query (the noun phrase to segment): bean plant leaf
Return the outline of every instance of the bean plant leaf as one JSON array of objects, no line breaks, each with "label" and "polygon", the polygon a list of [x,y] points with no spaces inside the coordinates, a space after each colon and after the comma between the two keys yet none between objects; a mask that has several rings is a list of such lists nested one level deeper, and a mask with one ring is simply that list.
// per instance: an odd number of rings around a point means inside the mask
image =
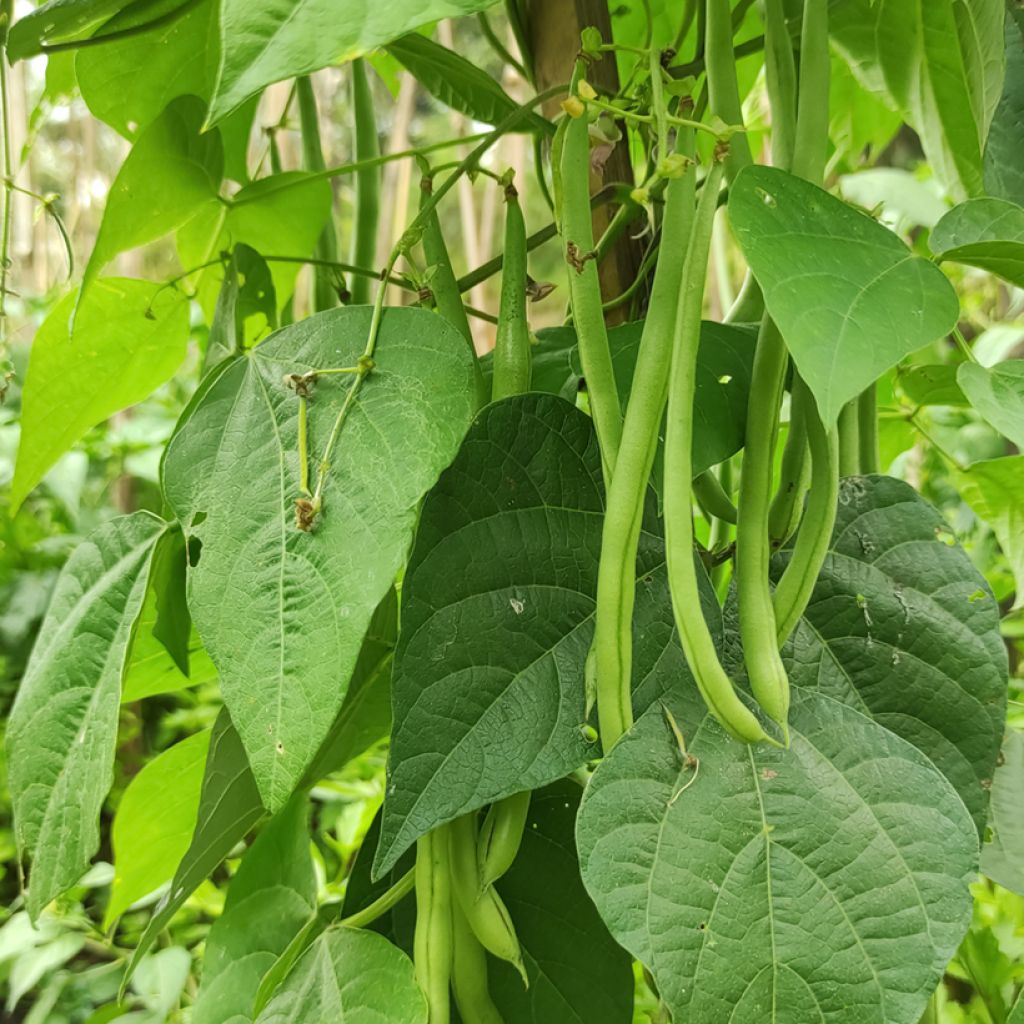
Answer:
[{"label": "bean plant leaf", "polygon": [[[478,416],[454,462],[425,501],[403,587],[401,621],[393,678],[393,725],[382,829],[374,866],[375,878],[384,874],[415,839],[436,826],[500,798],[551,783],[595,755],[595,746],[588,738],[584,664],[591,644],[604,504],[600,459],[591,420],[568,403],[551,395],[529,394],[491,404]],[[679,649],[670,643],[673,625],[663,568],[664,552],[651,491],[645,506],[638,553],[633,676],[638,702],[653,700],[669,681],[687,674]]]},{"label": "bean plant leaf", "polygon": [[[954,537],[940,514],[904,482],[885,477],[849,477],[842,482],[838,514],[830,549],[804,617],[783,653],[792,682],[848,703],[922,751],[950,781],[973,816],[980,835],[986,822],[988,795],[1005,720],[1007,667],[1005,648],[999,634],[999,611],[989,587]],[[789,555],[777,557],[774,573],[780,572]]]},{"label": "bean plant leaf", "polygon": [[986,190],[990,195],[1024,205],[1024,167],[1019,159],[1020,141],[1024,134],[1024,11],[1009,9],[1007,13],[1005,28],[1005,45],[1006,67],[1003,93],[989,129],[984,156],[984,181]]},{"label": "bean plant leaf", "polygon": [[189,657],[192,629],[186,598],[186,578],[187,556],[184,535],[180,530],[172,530],[163,535],[155,553],[151,573],[151,589],[155,596],[156,615],[152,625],[152,634],[164,647],[181,673],[189,676]]},{"label": "bean plant leaf", "polygon": [[899,387],[909,400],[916,405],[923,406],[937,405],[966,406],[970,404],[957,382],[957,366],[948,364],[927,364],[898,370],[896,380]]},{"label": "bean plant leaf", "polygon": [[1024,287],[1024,207],[1001,199],[982,198],[970,200],[953,208],[937,223],[929,241],[932,249],[942,261],[951,261],[971,265],[991,272],[1020,287]]},{"label": "bean plant leaf", "polygon": [[152,552],[166,524],[150,513],[140,512],[105,523],[77,547],[63,567],[12,709],[6,735],[9,783],[19,852],[32,858],[26,907],[34,920],[50,901],[78,882],[100,844],[99,815],[112,780],[121,684],[135,622],[142,607]]},{"label": "bean plant leaf", "polygon": [[188,302],[182,295],[141,280],[106,278],[95,282],[86,301],[79,305],[74,343],[70,337],[69,320],[77,301],[77,291],[68,294],[56,304],[35,334],[22,399],[22,434],[14,480],[11,486],[11,504],[15,510],[61,456],[92,427],[122,409],[144,399],[169,378],[185,359],[188,336]]},{"label": "bean plant leaf", "polygon": [[[663,708],[654,705],[600,763],[584,795],[576,829],[583,879],[615,938],[649,968],[673,1017],[694,1024],[717,1024],[729,1018],[791,1024],[854,1018],[863,1024],[916,1024],[969,924],[978,852],[976,829],[956,792],[922,753],[869,718],[820,693],[796,689],[790,714],[791,749],[743,745],[727,737],[692,691],[672,704],[673,722]],[[684,756],[673,724],[687,741]]]},{"label": "bean plant leaf", "polygon": [[1006,557],[1016,585],[1015,609],[1024,607],[1024,456],[1016,455],[978,462],[959,474],[959,489],[964,499],[974,511],[993,531]]},{"label": "bean plant leaf", "polygon": [[1024,1024],[1024,992],[1018,998],[1007,1019],[1007,1024]]},{"label": "bean plant leaf", "polygon": [[[242,242],[235,246],[227,263],[214,310],[204,360],[204,369],[208,370],[245,349],[247,338],[254,338],[277,325],[277,309],[276,292],[270,269],[258,252]],[[247,326],[247,320],[256,317],[254,325]]]},{"label": "bean plant leaf", "polygon": [[1020,449],[1024,449],[1024,360],[1012,360],[987,368],[971,362],[960,365],[957,380],[973,407],[991,426],[1002,434]]},{"label": "bean plant leaf", "polygon": [[[433,96],[447,106],[483,123],[495,125],[514,112],[518,106],[491,75],[462,56],[415,32],[390,42],[386,48],[424,87]],[[533,115],[522,122],[522,130],[551,131],[552,125],[539,115]]]},{"label": "bean plant leaf", "polygon": [[575,841],[575,823],[582,790],[576,782],[561,780],[532,795],[527,825],[516,861],[496,885],[515,924],[529,981],[528,989],[512,966],[492,958],[489,963],[490,993],[504,1020],[554,1024],[572,1021],[581,1024],[630,1024],[633,1018],[633,980],[629,955],[613,940],[582,883]]},{"label": "bean plant leaf", "polygon": [[991,793],[990,836],[982,847],[981,866],[983,873],[996,882],[1020,895],[1024,895],[1024,816],[1020,813],[1024,802],[1024,735],[1010,727],[1005,734],[999,763],[994,775]]},{"label": "bean plant leaf", "polygon": [[189,737],[164,751],[144,766],[128,785],[116,812],[111,831],[115,873],[103,926],[106,931],[128,907],[170,881],[187,849],[196,824],[202,780],[210,743],[210,733],[205,731]]},{"label": "bean plant leaf", "polygon": [[99,232],[84,274],[78,300],[81,304],[101,270],[118,254],[157,239],[181,226],[205,204],[218,205],[217,195],[223,172],[223,157],[219,132],[200,133],[204,112],[204,104],[193,95],[173,100],[162,114],[143,130],[126,158],[110,188]]},{"label": "bean plant leaf", "polygon": [[139,963],[157,938],[195,890],[228,855],[245,836],[266,815],[240,739],[226,710],[222,709],[212,729],[202,783],[196,824],[187,850],[178,866],[168,891],[157,905],[133,953],[122,982],[122,992]]},{"label": "bean plant leaf", "polygon": [[413,966],[408,957],[384,938],[369,931],[337,926],[321,934],[303,955],[270,1002],[257,1018],[258,1024],[304,1024],[311,1021],[331,1021],[340,1024],[358,1024],[363,1020],[381,1024],[427,1024],[427,1003],[414,979]]},{"label": "bean plant leaf", "polygon": [[[472,358],[451,327],[423,309],[390,309],[382,317],[373,370],[348,410],[326,479],[323,510],[311,532],[295,526],[296,500],[301,497],[298,452],[299,400],[284,380],[287,375],[355,365],[366,343],[372,311],[366,306],[324,312],[280,331],[220,374],[169,445],[163,470],[166,497],[189,536],[202,543],[202,554],[189,576],[189,602],[193,618],[220,676],[223,695],[245,747],[265,803],[271,810],[282,806],[308,766],[342,703],[370,618],[404,561],[415,524],[417,503],[455,453],[472,414]],[[322,377],[309,404],[309,460],[314,476],[350,387],[350,376]]]},{"label": "bean plant leaf", "polygon": [[366,0],[353,0],[346,8],[345,17],[340,17],[332,0],[220,0],[221,53],[207,123],[214,124],[267,85],[353,59],[435,20],[474,13],[491,5],[495,0],[401,0],[383,5]]},{"label": "bean plant leaf", "polygon": [[894,233],[815,186],[776,168],[756,166],[745,169],[730,191],[729,210],[736,237],[764,293],[767,307],[780,329],[796,365],[815,397],[822,417],[828,423],[834,423],[842,406],[911,352],[946,334],[956,323],[960,305],[951,284],[934,264],[912,254]]},{"label": "bean plant leaf", "polygon": [[202,981],[193,1011],[193,1024],[241,1024],[252,1020],[253,996],[263,976],[315,910],[316,883],[307,830],[308,803],[304,794],[297,795],[270,821],[247,852],[229,886],[224,911],[211,928],[206,940]]},{"label": "bean plant leaf", "polygon": [[9,34],[7,42],[7,53],[11,63],[43,53],[45,45],[87,35],[92,29],[124,8],[133,4],[137,0],[49,0],[16,21]]}]

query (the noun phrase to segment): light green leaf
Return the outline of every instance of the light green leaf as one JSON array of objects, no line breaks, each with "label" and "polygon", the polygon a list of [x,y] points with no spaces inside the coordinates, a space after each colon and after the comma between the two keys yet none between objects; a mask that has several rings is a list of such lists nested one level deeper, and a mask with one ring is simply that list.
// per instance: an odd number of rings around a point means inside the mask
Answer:
[{"label": "light green leaf", "polygon": [[[384,313],[374,357],[377,363],[348,412],[327,476],[323,509],[312,532],[295,527],[295,502],[301,497],[298,452],[299,400],[285,382],[286,375],[355,365],[364,348],[372,314],[368,306],[324,312],[278,332],[219,376],[169,445],[164,468],[164,493],[185,531],[204,545],[198,563],[189,573],[189,601],[193,618],[220,676],[223,695],[246,749],[265,802],[272,809],[281,807],[316,753],[342,703],[371,615],[403,564],[415,524],[417,503],[455,453],[472,414],[472,358],[452,327],[423,309],[390,309]],[[322,377],[309,407],[309,460],[314,475],[350,386],[350,376]]]},{"label": "light green leaf", "polygon": [[490,958],[490,993],[504,1020],[549,1024],[630,1024],[633,1018],[633,981],[629,957],[610,935],[583,886],[575,843],[575,823],[582,790],[575,781],[562,780],[532,794],[527,825],[515,863],[496,885],[515,925],[530,986],[525,988],[517,971],[507,963]]},{"label": "light green leaf", "polygon": [[1020,449],[1024,449],[1024,360],[1012,360],[988,368],[972,363],[964,363],[959,368],[957,380],[974,409],[993,427]]},{"label": "light green leaf", "polygon": [[351,60],[433,21],[473,13],[492,5],[496,0],[399,0],[383,5],[367,0],[351,0],[342,18],[331,0],[220,0],[221,51],[219,65],[208,118],[210,125],[219,121],[239,105],[271,83]]},{"label": "light green leaf", "polygon": [[898,370],[896,380],[900,389],[912,403],[919,406],[934,405],[965,406],[969,404],[957,381],[958,366],[950,364],[927,364]]},{"label": "light green leaf", "polygon": [[[228,204],[206,206],[176,234],[179,258],[186,269],[202,266],[242,242],[264,256],[280,256],[300,261],[311,256],[331,209],[331,190],[328,182],[299,172],[285,172],[263,178],[240,190]],[[203,270],[194,278],[200,303],[208,319],[212,320],[224,269],[218,265]],[[278,306],[282,307],[292,295],[301,262],[271,262],[271,276]]]},{"label": "light green leaf", "polygon": [[960,306],[951,284],[934,264],[911,253],[898,237],[863,214],[811,184],[776,168],[753,166],[744,170],[730,191],[729,210],[736,237],[764,293],[767,307],[780,329],[796,365],[815,397],[824,422],[834,423],[842,406],[905,356],[948,332],[955,325]]},{"label": "light green leaf", "polygon": [[195,890],[228,855],[265,814],[244,750],[227,711],[223,708],[213,727],[205,767],[195,828],[189,846],[175,872],[170,888],[155,909],[133,953],[122,982],[123,989],[150,947]]},{"label": "light green leaf", "polygon": [[113,278],[97,280],[78,312],[74,343],[69,336],[69,321],[78,292],[71,292],[58,302],[38,330],[33,341],[22,401],[22,431],[14,480],[11,486],[11,508],[16,509],[62,455],[90,429],[121,409],[143,400],[174,373],[185,357],[189,329],[187,300],[180,294],[145,281]]},{"label": "light green leaf", "polygon": [[990,839],[982,846],[981,865],[983,873],[1000,885],[1024,896],[1024,816],[1020,813],[1024,804],[1024,735],[1012,728],[1008,728],[1003,742],[1000,761],[993,778],[991,794]]},{"label": "light green leaf", "polygon": [[412,963],[407,956],[382,937],[371,932],[344,927],[334,927],[321,934],[303,955],[273,998],[257,1019],[259,1024],[311,1024],[330,1021],[334,1024],[359,1024],[364,1021],[380,1024],[427,1024],[427,1004],[414,979]]},{"label": "light green leaf", "polygon": [[307,802],[304,794],[294,797],[264,829],[244,857],[228,889],[224,912],[210,930],[205,947],[202,982],[193,1011],[193,1024],[221,1024],[229,1020],[236,1024],[252,1020],[253,1000],[261,979],[315,910],[316,884],[307,829]]},{"label": "light green leaf", "polygon": [[1024,287],[1024,209],[1014,203],[999,199],[983,198],[970,200],[950,210],[936,226],[930,238],[931,247],[941,260],[967,264],[993,273],[1020,287]]},{"label": "light green leaf", "polygon": [[137,1024],[164,1022],[173,1009],[178,1007],[181,995],[189,978],[192,961],[189,951],[180,946],[172,946],[158,951],[140,963],[138,972],[133,981],[132,989],[140,998],[143,1004],[154,1016],[139,1011],[139,1016],[130,1013],[124,1020]]},{"label": "light green leaf", "polygon": [[85,270],[79,296],[79,306],[102,269],[118,254],[157,239],[179,227],[205,205],[218,206],[217,196],[223,172],[223,157],[219,132],[199,133],[205,108],[198,98],[190,96],[173,100],[162,114],[141,132],[111,186],[95,245]]},{"label": "light green leaf", "polygon": [[115,873],[103,926],[105,931],[133,903],[153,892],[172,878],[189,845],[197,817],[202,779],[210,742],[210,732],[202,732],[177,743],[146,764],[128,785],[114,818],[111,833]]},{"label": "light green leaf", "polygon": [[[277,326],[277,309],[276,294],[270,269],[258,252],[243,243],[239,243],[233,249],[225,270],[211,323],[204,361],[204,371],[245,350],[247,336],[254,338]],[[247,327],[249,317],[258,317],[254,324]]]},{"label": "light green leaf", "polygon": [[981,519],[992,529],[1007,559],[1016,584],[1016,597],[1014,608],[1024,607],[1024,456],[1015,455],[992,460],[977,462],[959,475],[960,491],[964,499]]},{"label": "light green leaf", "polygon": [[692,691],[674,702],[672,711],[690,757],[683,756],[665,710],[654,705],[599,765],[583,797],[576,833],[584,882],[614,936],[650,969],[672,1016],[692,1024],[718,1024],[730,1018],[738,1024],[803,1024],[848,1019],[864,1024],[916,1024],[971,920],[970,884],[977,869],[977,836],[969,815],[954,790],[921,752],[860,713],[818,693],[796,690],[790,715],[791,748],[750,747],[728,738]]},{"label": "light green leaf", "polygon": [[1024,137],[1024,12],[1008,10],[1005,27],[1006,70],[1003,94],[991,124],[984,153],[984,179],[986,191],[991,195],[1024,205],[1024,163],[1019,159],[1021,142]]},{"label": "light green leaf", "polygon": [[[455,461],[425,501],[403,586],[401,620],[392,691],[394,718],[382,830],[374,867],[375,878],[383,875],[418,836],[443,823],[503,797],[554,782],[595,755],[595,746],[586,736],[587,707],[583,668],[591,644],[604,507],[600,460],[591,420],[561,398],[533,393],[492,404],[479,413]],[[661,527],[656,518],[653,490],[647,493],[638,552],[633,675],[637,706],[644,707],[672,682],[688,676],[681,652],[672,642],[673,620],[667,592]],[[705,612],[713,624],[721,614],[712,594]]]},{"label": "light green leaf", "polygon": [[6,736],[9,779],[19,851],[33,858],[26,906],[34,919],[50,901],[78,882],[99,846],[99,814],[112,780],[121,682],[135,621],[142,607],[152,551],[166,524],[149,513],[138,512],[103,525],[77,547],[63,568],[12,709]]},{"label": "light green leaf", "polygon": [[[1005,720],[1007,667],[1005,648],[999,632],[999,610],[991,591],[938,512],[905,483],[885,476],[849,477],[842,482],[833,540],[805,615],[782,654],[793,684],[818,689],[866,714],[923,752],[954,786],[982,833],[987,816],[988,794]],[[776,579],[789,557],[786,551],[775,559],[772,572]]]},{"label": "light green leaf", "polygon": [[1024,992],[1018,998],[1007,1020],[1007,1024],[1024,1024]]},{"label": "light green leaf", "polygon": [[49,0],[16,21],[10,31],[7,43],[7,51],[11,63],[43,53],[45,45],[82,36],[124,8],[133,4],[136,0]]},{"label": "light green leaf", "polygon": [[[424,87],[433,96],[447,106],[483,123],[496,125],[516,110],[519,104],[510,98],[492,76],[460,55],[417,33],[411,33],[389,43],[386,48]],[[552,125],[540,116],[535,115],[522,122],[521,131],[533,130],[552,131]]]}]

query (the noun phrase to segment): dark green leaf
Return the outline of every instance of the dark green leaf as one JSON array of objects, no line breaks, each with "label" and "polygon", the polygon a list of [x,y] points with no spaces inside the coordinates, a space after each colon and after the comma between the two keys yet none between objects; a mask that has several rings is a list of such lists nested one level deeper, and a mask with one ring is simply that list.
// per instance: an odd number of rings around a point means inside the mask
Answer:
[{"label": "dark green leaf", "polygon": [[360,1024],[365,1021],[375,1024],[427,1024],[427,1005],[414,979],[412,962],[385,939],[371,932],[338,926],[327,930],[315,940],[258,1018],[258,1024],[311,1024],[330,1021],[334,1024]]},{"label": "dark green leaf", "polygon": [[974,363],[963,363],[958,371],[957,380],[975,410],[993,427],[1020,449],[1024,449],[1024,360],[1012,360],[987,368]]},{"label": "dark green leaf", "polygon": [[779,327],[795,363],[814,394],[823,420],[834,423],[842,406],[908,354],[947,333],[956,323],[960,305],[951,284],[934,264],[911,253],[895,234],[818,187],[778,169],[756,166],[745,169],[730,191],[729,209],[735,233],[752,270],[764,292],[767,308]]},{"label": "dark green leaf", "polygon": [[173,100],[166,110],[142,131],[111,186],[96,242],[84,273],[79,300],[81,304],[101,270],[118,254],[159,238],[179,227],[206,205],[219,209],[218,192],[223,172],[223,157],[219,132],[199,133],[205,111],[202,102],[193,95]]},{"label": "dark green leaf", "polygon": [[934,405],[965,406],[969,404],[957,381],[958,366],[947,364],[928,364],[899,370],[896,379],[899,387],[910,401],[919,406]]},{"label": "dark green leaf", "polygon": [[307,826],[307,801],[304,793],[294,797],[263,830],[246,854],[228,889],[224,912],[211,928],[206,941],[202,981],[193,1011],[193,1024],[240,1024],[252,1020],[254,995],[260,980],[315,911],[317,885],[312,861]]},{"label": "dark green leaf", "polygon": [[[984,828],[990,786],[1005,717],[1007,668],[1005,648],[999,634],[999,612],[991,591],[940,515],[907,484],[887,477],[850,477],[843,481],[833,541],[804,617],[783,653],[793,683],[844,701],[920,749],[950,781],[973,816],[979,832]],[[788,557],[784,552],[774,564],[778,573]]]},{"label": "dark green leaf", "polygon": [[384,5],[367,0],[350,0],[342,18],[331,0],[220,0],[221,49],[219,65],[208,121],[214,124],[270,83],[304,74],[358,57],[429,22],[472,13],[490,6],[495,0],[394,0]]},{"label": "dark green leaf", "polygon": [[1021,143],[1024,138],[1024,12],[1008,10],[1005,25],[1005,42],[1006,70],[1003,94],[990,126],[984,156],[984,180],[986,191],[994,196],[1024,205],[1024,166],[1019,158]]},{"label": "dark green leaf", "polygon": [[69,336],[69,319],[76,306],[77,292],[70,293],[58,302],[35,334],[23,395],[21,440],[11,495],[12,508],[16,508],[62,455],[93,426],[120,410],[142,400],[173,374],[185,357],[188,337],[188,304],[183,295],[145,281],[111,278],[97,281],[78,309],[74,343]]},{"label": "dark green leaf", "polygon": [[103,525],[77,547],[63,568],[12,709],[6,735],[9,783],[19,852],[33,859],[26,905],[34,919],[50,901],[78,882],[100,844],[99,814],[112,780],[121,684],[135,622],[142,607],[153,549],[166,524],[149,513],[138,512]]},{"label": "dark green leaf", "polygon": [[[490,405],[477,417],[457,457],[425,501],[405,579],[393,685],[394,722],[382,832],[373,873],[383,875],[418,836],[447,821],[507,795],[548,784],[572,771],[596,752],[587,736],[584,664],[591,643],[604,503],[599,454],[590,419],[555,396],[530,394]],[[656,697],[668,682],[687,675],[680,650],[670,642],[674,627],[664,578],[661,532],[649,491],[639,545],[633,676],[640,707]],[[707,614],[719,616],[712,596]]]},{"label": "dark green leaf", "polygon": [[123,988],[150,947],[191,895],[265,814],[242,744],[226,710],[222,709],[213,727],[203,779],[196,825],[188,848],[176,871],[168,891],[155,909],[133,953],[122,983]]},{"label": "dark green leaf", "polygon": [[991,272],[1020,287],[1024,287],[1024,208],[1002,199],[983,198],[969,200],[949,211],[935,227],[930,238],[930,246],[942,261],[951,261],[971,265]]},{"label": "dark green leaf", "polygon": [[[247,337],[254,338],[268,329],[277,328],[277,301],[271,271],[258,252],[242,242],[234,247],[225,270],[211,323],[203,369],[208,370],[245,349]],[[260,317],[248,331],[246,321],[252,317]]]},{"label": "dark green leaf", "polygon": [[88,35],[91,30],[124,8],[133,4],[136,0],[48,0],[26,15],[18,19],[10,31],[7,44],[7,52],[11,63],[42,53],[46,44]]},{"label": "dark green leaf", "polygon": [[[790,714],[791,747],[746,746],[727,737],[693,691],[673,702],[674,724],[662,707],[653,706],[599,765],[584,795],[576,832],[584,881],[614,936],[651,970],[673,1017],[691,1024],[721,1024],[726,1020],[791,1024],[847,1019],[862,1024],[916,1024],[971,919],[970,884],[977,870],[977,834],[958,794],[920,751],[867,717],[821,694],[797,689]],[[680,750],[673,723],[686,739],[686,755]]]},{"label": "dark green leaf", "polygon": [[[517,110],[518,103],[510,98],[492,76],[460,55],[417,33],[410,33],[388,44],[386,50],[402,64],[424,87],[433,96],[447,106],[483,123],[495,125]],[[552,125],[539,115],[534,115],[522,122],[522,130],[552,131]]]},{"label": "dark green leaf", "polygon": [[189,676],[189,654],[192,630],[186,599],[186,579],[187,557],[184,536],[180,530],[171,530],[163,536],[155,552],[151,574],[151,588],[155,596],[156,617],[152,625],[152,634],[164,647],[181,673]]},{"label": "dark green leaf", "polygon": [[1024,804],[1024,735],[1010,727],[1004,737],[1000,758],[992,781],[990,827],[991,839],[982,846],[981,861],[982,871],[996,883],[1024,896],[1024,816],[1020,813]]},{"label": "dark green leaf", "polygon": [[1024,456],[1015,455],[997,459],[977,462],[959,474],[959,489],[964,499],[979,517],[992,529],[1007,559],[1016,584],[1016,597],[1013,608],[1024,607]]},{"label": "dark green leaf", "polygon": [[111,833],[115,872],[103,926],[106,931],[128,907],[170,881],[187,849],[196,824],[203,776],[210,743],[210,733],[206,731],[187,738],[164,751],[143,767],[126,788],[114,818]]},{"label": "dark green leaf", "polygon": [[515,924],[529,981],[527,990],[515,969],[501,961],[490,959],[490,991],[497,1007],[506,1021],[528,1021],[532,1024],[631,1024],[634,985],[629,957],[608,933],[581,880],[575,841],[576,813],[583,790],[577,783],[563,780],[532,794],[528,822],[517,859],[496,885]]},{"label": "dark green leaf", "polygon": [[[298,398],[285,382],[286,375],[355,365],[365,346],[372,311],[366,306],[324,312],[283,330],[223,371],[170,443],[163,472],[166,497],[189,536],[202,541],[202,554],[189,576],[189,602],[194,620],[220,676],[222,689],[267,806],[281,807],[305,771],[340,707],[370,619],[404,561],[415,523],[417,503],[455,453],[471,415],[473,389],[471,357],[452,327],[423,309],[391,309],[384,312],[375,354],[376,365],[348,412],[326,479],[324,507],[312,532],[295,526],[295,502],[301,497],[298,458]],[[314,477],[352,379],[342,375],[321,378],[309,407],[309,460]]]}]

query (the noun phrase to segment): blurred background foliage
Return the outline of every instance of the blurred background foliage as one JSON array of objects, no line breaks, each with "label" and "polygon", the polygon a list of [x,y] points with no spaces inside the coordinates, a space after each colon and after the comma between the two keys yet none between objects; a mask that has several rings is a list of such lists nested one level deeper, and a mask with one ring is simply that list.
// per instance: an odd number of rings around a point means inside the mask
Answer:
[{"label": "blurred background foliage", "polygon": [[[12,518],[8,496],[18,442],[19,389],[33,333],[65,287],[69,257],[53,222],[31,196],[14,194],[9,332],[14,375],[0,413],[0,730],[6,717],[60,567],[81,537],[107,518],[142,507],[159,511],[158,460],[179,413],[198,382],[205,328],[196,314],[190,355],[173,379],[144,402],[93,429],[49,474]],[[49,908],[35,930],[21,908],[9,802],[0,774],[0,986],[0,1019],[38,1024],[97,1024],[114,1019],[136,1024],[187,1023],[204,937],[223,907],[225,884],[238,860],[230,860],[188,901],[134,977],[124,1004],[116,1003],[121,970],[161,892],[139,899],[110,930],[103,927],[114,878],[114,850],[107,848],[83,883]],[[1011,721],[1024,730],[1024,615],[1010,612],[1015,597],[1013,576],[991,530],[960,497],[958,471],[971,463],[1016,451],[950,390],[935,404],[935,382],[895,371],[880,391],[882,469],[909,481],[940,509],[1001,602],[1011,666]],[[77,92],[73,54],[21,62],[10,71],[12,117],[21,184],[55,201],[72,241],[76,266],[91,252],[109,186],[129,147],[126,141],[90,114]],[[858,83],[840,56],[833,58],[831,179],[846,198],[878,215],[926,256],[928,232],[947,208],[912,131]],[[121,717],[117,775],[106,812],[112,818],[134,778],[164,750],[212,725],[220,704],[215,674],[196,639],[187,679],[148,631],[144,614],[132,660]],[[974,923],[947,975],[940,1018],[948,1024],[1003,1024],[1024,981],[1024,896],[984,879],[976,884]],[[372,749],[313,790],[315,858],[322,898],[341,897],[355,853],[383,797],[384,749]],[[382,150],[396,151],[482,128],[434,100],[392,57],[376,56],[374,86]],[[980,271],[953,267],[963,309],[962,330],[983,366],[1024,355],[1024,294]],[[440,210],[458,274],[477,266],[500,249],[500,191],[483,180],[461,182],[456,198]],[[285,169],[300,166],[301,148],[291,87],[285,82],[269,88],[260,101],[249,146],[250,169],[266,165],[273,137]],[[339,67],[314,76],[327,166],[353,159],[348,75]],[[405,159],[385,166],[379,252],[387,253],[414,213],[420,189],[415,164]],[[515,99],[527,96],[526,84],[495,53],[477,21],[466,19],[436,26],[437,38],[501,81]],[[739,257],[723,223],[715,233],[708,314],[719,319],[731,303],[742,277]],[[562,323],[565,299],[557,244],[548,243],[531,254],[531,276],[560,286],[530,309],[532,329]],[[119,257],[112,271],[161,281],[182,273],[173,245],[166,241]],[[762,144],[767,105],[759,58],[739,64],[754,148]],[[533,153],[524,136],[506,136],[488,157],[489,167],[516,168],[518,181],[533,182]],[[643,3],[620,3],[612,19],[618,38],[627,42],[646,29]],[[939,342],[906,362],[954,368],[964,357],[953,342]],[[336,178],[334,184],[339,237],[347,238],[352,214],[352,179]],[[676,21],[670,0],[647,4],[657,40],[670,45]],[[551,217],[536,188],[523,187],[530,230],[546,225]],[[497,307],[497,277],[471,290],[469,304],[492,315]],[[481,318],[473,322],[479,352],[493,346],[493,324]],[[639,977],[636,1021],[647,1021],[656,1007]],[[489,25],[513,53],[516,42],[500,13]],[[310,288],[299,283],[296,316]],[[81,381],[82,388],[103,388],[104,381]]]}]

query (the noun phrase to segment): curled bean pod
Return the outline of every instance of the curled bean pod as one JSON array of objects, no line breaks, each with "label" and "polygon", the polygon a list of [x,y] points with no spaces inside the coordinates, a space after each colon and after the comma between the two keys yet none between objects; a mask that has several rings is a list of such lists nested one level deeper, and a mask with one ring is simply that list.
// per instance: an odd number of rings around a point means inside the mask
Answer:
[{"label": "curled bean pod", "polygon": [[525,224],[517,192],[510,180],[504,187],[506,210],[504,245],[504,260],[494,358],[492,385],[492,400],[496,401],[507,396],[524,393],[529,390],[531,374],[531,348],[526,312],[527,259]]},{"label": "curled bean pod", "polygon": [[528,981],[515,929],[507,909],[493,886],[485,888],[481,887],[477,858],[477,828],[474,813],[458,818],[448,826],[452,885],[456,899],[473,933],[484,948],[495,956],[512,964],[519,972],[526,985]]},{"label": "curled bean pod", "polygon": [[695,499],[703,511],[710,516],[730,524],[735,524],[737,520],[737,510],[718,477],[708,469],[693,479],[693,490]]},{"label": "curled bean pod", "polygon": [[492,805],[481,828],[478,846],[478,862],[481,888],[486,888],[503,876],[511,866],[518,852],[526,826],[532,792],[527,791],[503,799]]},{"label": "curled bean pod", "polygon": [[739,698],[723,668],[707,623],[699,610],[701,606],[693,543],[692,504],[692,454],[693,410],[702,300],[714,213],[723,176],[722,163],[716,162],[706,176],[688,248],[674,332],[665,445],[665,524],[667,561],[671,596],[676,623],[684,653],[704,701],[712,713],[733,737],[752,743],[767,738],[756,717]]},{"label": "curled bean pod", "polygon": [[420,838],[417,843],[415,874],[416,907],[417,911],[414,939],[414,958],[415,978],[428,1002],[428,1024],[450,1024],[449,980],[452,967],[453,926],[448,827],[442,827]]}]

